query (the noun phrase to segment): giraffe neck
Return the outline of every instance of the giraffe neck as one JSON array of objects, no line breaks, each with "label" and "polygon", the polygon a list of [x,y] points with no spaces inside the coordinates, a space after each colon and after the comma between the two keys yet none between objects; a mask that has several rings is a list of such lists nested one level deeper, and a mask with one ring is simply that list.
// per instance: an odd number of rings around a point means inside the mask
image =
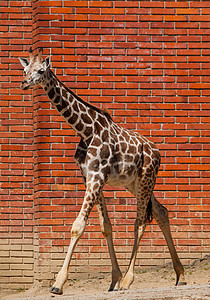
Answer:
[{"label": "giraffe neck", "polygon": [[111,120],[109,114],[100,109],[95,107],[90,104],[85,102],[76,95],[61,82],[55,75],[51,70],[48,70],[44,80],[41,84],[47,95],[50,100],[59,113],[65,120],[77,133],[81,138],[85,141],[89,139],[98,131],[102,131],[104,127],[108,127]]}]

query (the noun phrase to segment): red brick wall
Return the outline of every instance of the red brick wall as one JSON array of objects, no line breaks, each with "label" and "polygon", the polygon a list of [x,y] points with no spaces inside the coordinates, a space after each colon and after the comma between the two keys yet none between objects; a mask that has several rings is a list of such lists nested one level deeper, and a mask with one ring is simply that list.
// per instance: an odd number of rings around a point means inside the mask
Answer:
[{"label": "red brick wall", "polygon": [[[154,194],[170,210],[171,229],[178,252],[184,264],[188,264],[191,260],[202,257],[208,252],[209,232],[208,222],[209,184],[209,120],[208,116],[210,80],[209,73],[209,21],[210,3],[205,1],[48,1],[33,1],[33,19],[32,42],[34,50],[41,46],[44,47],[44,54],[51,56],[52,67],[61,80],[84,99],[98,106],[108,108],[113,116],[114,120],[123,126],[137,131],[155,142],[161,151],[162,163]],[[53,108],[41,89],[35,89],[34,94],[33,116],[34,134],[34,237],[35,279],[53,280],[63,261],[69,243],[71,226],[80,209],[83,200],[84,192],[81,175],[74,161],[73,157],[79,139]],[[8,53],[1,63],[1,74],[5,76],[6,83],[2,83],[5,104],[1,105],[1,112],[4,116],[2,147],[3,155],[12,159],[12,151],[18,152],[22,164],[31,171],[31,127],[32,117],[29,113],[30,106],[25,107],[22,103],[30,103],[30,92],[23,94],[18,88],[21,78],[16,76],[22,74],[21,66],[17,64],[16,54],[28,48],[29,34],[21,31],[28,29],[27,24],[21,30],[20,45],[11,48],[12,38],[6,38],[3,53]],[[133,226],[135,219],[135,200],[132,195],[121,189],[115,189],[105,186],[105,193],[107,204],[113,227],[117,256],[124,271],[128,264],[133,243]],[[110,271],[110,263],[105,242],[100,231],[97,213],[93,208],[84,236],[79,242],[74,255],[70,272]],[[170,261],[166,245],[158,226],[153,222],[147,229],[142,240],[137,259],[137,266],[148,265],[160,265]],[[15,197],[22,197],[17,209],[21,209],[19,221],[23,218],[24,209],[31,209],[33,203],[27,208],[20,206],[25,196],[21,192],[30,177],[23,168],[18,169],[21,174],[15,175],[17,182],[13,182],[12,162],[3,161],[1,175],[6,181],[2,191],[9,196],[18,189]],[[6,241],[12,232],[8,218],[13,223],[14,215],[10,213],[12,201],[3,196],[2,202],[10,212],[3,211],[3,222],[1,227]],[[6,123],[21,115],[21,127]],[[11,134],[20,134],[20,138],[26,137],[21,144],[12,140]],[[25,22],[24,11],[27,7],[22,7],[18,18]],[[12,18],[13,13],[5,13],[13,24],[17,21]],[[14,98],[19,97],[19,105],[13,105]],[[25,225],[18,233],[24,236]],[[15,87],[11,88],[10,80]],[[15,150],[9,147],[20,147]]]},{"label": "red brick wall", "polygon": [[33,184],[33,112],[31,91],[24,94],[19,87],[23,72],[20,67],[17,57],[24,54],[24,52],[32,42],[31,28],[32,24],[31,14],[32,10],[30,1],[0,1],[1,16],[0,21],[0,130],[0,155],[1,159],[0,168],[0,176],[1,180],[0,185],[0,294],[2,289],[9,288],[19,289],[21,287],[29,287],[33,281]]}]

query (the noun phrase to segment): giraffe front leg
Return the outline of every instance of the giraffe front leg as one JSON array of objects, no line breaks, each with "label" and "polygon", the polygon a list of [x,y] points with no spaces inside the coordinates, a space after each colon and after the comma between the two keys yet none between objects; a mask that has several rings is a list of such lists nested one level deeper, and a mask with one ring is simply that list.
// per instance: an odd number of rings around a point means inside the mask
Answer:
[{"label": "giraffe front leg", "polygon": [[106,240],[110,257],[112,266],[112,281],[110,285],[109,291],[112,291],[116,289],[119,289],[120,285],[120,282],[122,278],[122,274],[119,267],[117,260],[116,255],[114,248],[112,234],[112,228],[111,224],[106,207],[105,201],[102,192],[98,202],[97,206],[101,228],[101,230]]},{"label": "giraffe front leg", "polygon": [[52,287],[51,286],[50,292],[52,293],[61,295],[63,292],[63,286],[67,280],[68,278],[68,270],[71,259],[75,248],[77,243],[85,230],[86,222],[80,215],[78,217],[73,224],[71,232],[71,240],[66,257],[63,265],[56,278],[56,280]]},{"label": "giraffe front leg", "polygon": [[[100,186],[98,182],[93,180],[91,176],[92,181],[87,181],[87,187],[83,204],[79,214],[77,218],[73,224],[71,232],[71,240],[66,257],[64,261],[64,263],[60,271],[57,276],[56,280],[53,286],[51,287],[50,292],[51,292],[55,294],[62,294],[63,292],[63,286],[67,280],[68,276],[68,270],[71,259],[75,248],[77,243],[82,235],[85,229],[87,220],[91,210],[93,207],[100,193]],[[97,190],[96,188],[96,183],[98,188]]]}]

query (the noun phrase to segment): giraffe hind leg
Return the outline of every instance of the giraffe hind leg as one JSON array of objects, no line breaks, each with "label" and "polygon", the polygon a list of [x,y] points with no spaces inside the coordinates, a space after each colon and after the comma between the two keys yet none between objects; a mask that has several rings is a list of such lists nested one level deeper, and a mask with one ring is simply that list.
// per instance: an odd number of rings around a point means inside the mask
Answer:
[{"label": "giraffe hind leg", "polygon": [[176,275],[176,284],[174,285],[183,285],[187,284],[184,277],[184,269],[180,261],[175,248],[172,238],[170,228],[169,220],[168,216],[168,212],[166,208],[158,202],[153,193],[151,198],[152,204],[152,213],[160,228],[164,236],[172,259],[173,265]]},{"label": "giraffe hind leg", "polygon": [[148,193],[148,195],[144,197],[141,196],[141,188],[138,193],[133,192],[138,196],[136,196],[137,200],[137,214],[135,222],[134,231],[134,243],[131,257],[128,269],[123,279],[120,289],[123,290],[127,290],[133,282],[134,280],[134,268],[140,241],[143,235],[144,231],[146,227],[146,222],[149,217],[150,220],[151,215],[151,211],[149,202],[150,200],[150,193]]},{"label": "giraffe hind leg", "polygon": [[123,281],[121,285],[120,290],[125,290],[129,289],[130,285],[133,283],[134,279],[134,270],[137,253],[140,241],[143,235],[144,231],[146,227],[146,219],[145,222],[139,223],[138,219],[137,218],[135,222],[134,235],[134,242],[133,249],[131,257],[129,266],[127,271],[123,279]]}]

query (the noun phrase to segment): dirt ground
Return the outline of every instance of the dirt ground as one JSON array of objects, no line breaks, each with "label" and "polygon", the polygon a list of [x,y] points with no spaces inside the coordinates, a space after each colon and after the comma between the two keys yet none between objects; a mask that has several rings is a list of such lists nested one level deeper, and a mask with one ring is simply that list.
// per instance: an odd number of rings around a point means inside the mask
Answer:
[{"label": "dirt ground", "polygon": [[191,265],[185,268],[185,278],[188,284],[184,286],[175,287],[175,274],[171,265],[169,266],[158,268],[143,269],[135,274],[135,280],[129,291],[121,291],[107,292],[110,282],[111,275],[92,276],[91,278],[84,280],[68,280],[64,287],[64,294],[61,296],[55,296],[49,293],[49,289],[45,288],[33,287],[27,291],[16,294],[12,294],[1,297],[2,300],[27,299],[42,300],[40,299],[49,300],[58,300],[56,299],[65,300],[69,299],[72,300],[103,300],[152,299],[195,299],[197,300],[210,299],[210,274],[209,270],[210,264],[210,257],[208,256],[201,260],[197,260]]}]

